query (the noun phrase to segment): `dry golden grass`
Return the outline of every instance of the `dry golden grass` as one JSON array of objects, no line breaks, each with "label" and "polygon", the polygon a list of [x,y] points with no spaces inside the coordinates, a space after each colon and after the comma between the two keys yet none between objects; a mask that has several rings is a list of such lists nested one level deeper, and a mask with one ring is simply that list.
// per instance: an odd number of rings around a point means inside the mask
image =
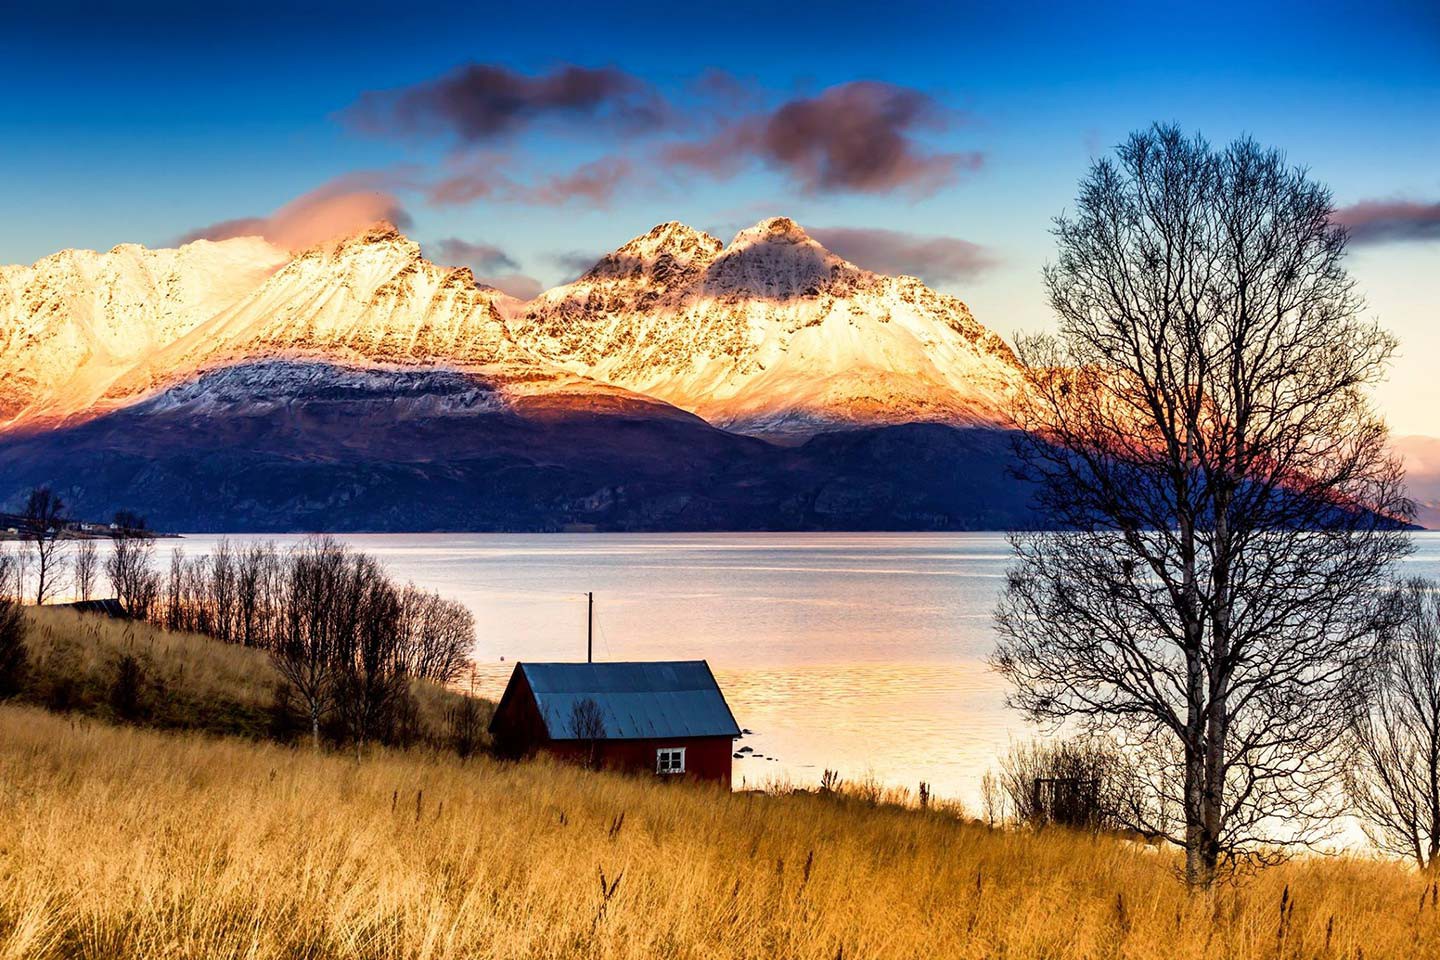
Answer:
[{"label": "dry golden grass", "polygon": [[1347,859],[1292,863],[1211,895],[1189,898],[1174,877],[1174,859],[1101,837],[999,832],[945,816],[805,795],[747,796],[540,764],[502,765],[416,753],[379,752],[364,760],[245,741],[120,727],[9,705],[0,716],[0,957],[536,957],[876,957],[1138,958],[1429,957],[1440,955],[1440,918],[1426,880],[1398,865]]}]

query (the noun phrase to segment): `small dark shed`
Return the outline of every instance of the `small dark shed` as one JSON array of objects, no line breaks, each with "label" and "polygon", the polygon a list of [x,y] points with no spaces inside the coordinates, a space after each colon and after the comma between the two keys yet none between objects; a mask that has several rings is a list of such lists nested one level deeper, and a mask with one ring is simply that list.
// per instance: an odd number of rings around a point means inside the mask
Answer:
[{"label": "small dark shed", "polygon": [[672,661],[668,662],[517,663],[489,727],[498,752],[516,758],[543,752],[565,759],[623,771],[713,781],[730,786],[733,740],[742,734],[706,661]]}]

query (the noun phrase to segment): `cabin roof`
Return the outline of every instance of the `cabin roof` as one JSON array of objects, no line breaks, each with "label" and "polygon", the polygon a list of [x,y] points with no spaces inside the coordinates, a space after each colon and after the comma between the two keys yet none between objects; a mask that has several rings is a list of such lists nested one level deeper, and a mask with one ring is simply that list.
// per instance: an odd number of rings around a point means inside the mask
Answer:
[{"label": "cabin roof", "polygon": [[722,736],[737,737],[741,732],[706,661],[688,661],[572,663],[519,663],[516,673],[524,673],[551,740],[577,740],[570,726],[575,704],[589,698],[597,703],[604,718],[605,739],[642,739]]}]

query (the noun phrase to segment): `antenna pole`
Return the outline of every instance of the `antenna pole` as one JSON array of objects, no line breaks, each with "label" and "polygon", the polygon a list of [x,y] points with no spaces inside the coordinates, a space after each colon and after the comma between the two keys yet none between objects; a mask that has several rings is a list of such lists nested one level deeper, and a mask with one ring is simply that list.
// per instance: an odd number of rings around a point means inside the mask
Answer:
[{"label": "antenna pole", "polygon": [[587,592],[587,663],[593,662],[593,609],[594,605],[593,592]]}]

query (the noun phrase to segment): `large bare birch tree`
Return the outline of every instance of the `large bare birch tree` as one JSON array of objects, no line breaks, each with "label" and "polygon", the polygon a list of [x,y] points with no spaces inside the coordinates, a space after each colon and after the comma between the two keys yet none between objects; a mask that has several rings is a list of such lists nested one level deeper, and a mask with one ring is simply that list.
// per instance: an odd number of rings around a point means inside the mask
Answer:
[{"label": "large bare birch tree", "polygon": [[1170,126],[1132,135],[1114,158],[1097,161],[1083,182],[1074,212],[1056,219],[1058,258],[1044,273],[1058,332],[1022,339],[1018,352],[1029,386],[1017,402],[1023,472],[1035,485],[1053,531],[1013,534],[1015,560],[996,614],[1001,639],[993,663],[1013,684],[1012,702],[1037,721],[1105,732],[1123,744],[1152,794],[1142,830],[1162,832],[1185,850],[1187,881],[1205,887],[1235,858],[1321,838],[1333,809],[1341,763],[1332,749],[1352,712],[1351,672],[1374,650],[1379,590],[1408,544],[1399,522],[1410,515],[1399,466],[1386,452],[1386,430],[1366,396],[1385,371],[1395,341],[1368,318],[1344,266],[1345,232],[1333,223],[1330,193],[1276,153],[1245,138],[1219,150]]}]

